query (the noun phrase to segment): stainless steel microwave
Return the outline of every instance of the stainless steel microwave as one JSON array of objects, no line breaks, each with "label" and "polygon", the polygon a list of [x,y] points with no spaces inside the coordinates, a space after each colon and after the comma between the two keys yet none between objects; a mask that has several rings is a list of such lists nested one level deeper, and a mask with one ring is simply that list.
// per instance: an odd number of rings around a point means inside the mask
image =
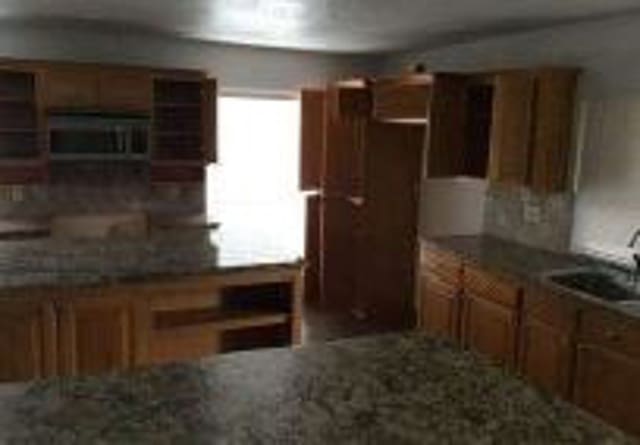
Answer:
[{"label": "stainless steel microwave", "polygon": [[119,115],[99,113],[56,113],[48,115],[48,124],[50,144],[51,158],[61,160],[145,160],[149,158],[150,136],[150,120],[148,116],[130,115]]}]

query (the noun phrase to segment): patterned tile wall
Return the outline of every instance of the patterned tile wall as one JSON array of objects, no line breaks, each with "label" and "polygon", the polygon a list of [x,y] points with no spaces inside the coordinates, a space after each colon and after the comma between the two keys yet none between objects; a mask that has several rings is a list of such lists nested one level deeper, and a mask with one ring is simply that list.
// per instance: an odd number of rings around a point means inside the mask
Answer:
[{"label": "patterned tile wall", "polygon": [[146,211],[153,217],[166,215],[183,216],[202,214],[205,209],[205,193],[203,184],[164,184],[152,185],[148,178],[148,166],[119,163],[109,164],[59,164],[51,168],[50,184],[0,187],[0,220],[19,220],[42,219],[55,215],[74,214],[117,213],[133,211]]},{"label": "patterned tile wall", "polygon": [[573,216],[574,197],[572,193],[563,193],[547,195],[538,195],[525,188],[518,188],[492,185],[488,188],[486,205],[484,229],[487,234],[528,245],[554,251],[566,251],[570,247]]}]

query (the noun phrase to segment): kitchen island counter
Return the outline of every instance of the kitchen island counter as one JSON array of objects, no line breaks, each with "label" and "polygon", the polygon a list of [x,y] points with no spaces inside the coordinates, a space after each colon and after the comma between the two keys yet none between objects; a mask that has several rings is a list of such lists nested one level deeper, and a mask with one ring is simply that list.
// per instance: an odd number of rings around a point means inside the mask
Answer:
[{"label": "kitchen island counter", "polygon": [[0,443],[61,444],[86,443],[194,443],[337,444],[341,443],[410,444],[472,443],[537,444],[631,444],[633,440],[563,402],[546,396],[473,355],[457,349],[446,343],[417,334],[394,334],[305,347],[295,350],[278,349],[233,354],[194,362],[108,376],[51,380],[33,384],[0,386]]}]

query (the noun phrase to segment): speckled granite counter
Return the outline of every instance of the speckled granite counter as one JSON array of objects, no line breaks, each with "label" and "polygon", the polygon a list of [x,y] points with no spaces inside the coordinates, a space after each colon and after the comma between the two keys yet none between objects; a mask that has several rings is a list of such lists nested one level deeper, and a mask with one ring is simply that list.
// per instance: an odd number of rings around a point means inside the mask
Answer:
[{"label": "speckled granite counter", "polygon": [[290,444],[441,444],[445,443],[540,444],[623,444],[636,442],[565,403],[542,395],[532,388],[472,355],[418,334],[398,334],[338,342],[292,350],[271,350],[227,355],[194,363],[158,368],[126,375],[53,381],[19,386],[0,386],[0,443],[21,444],[153,443]]},{"label": "speckled granite counter", "polygon": [[[560,288],[544,278],[549,274],[561,270],[580,268],[612,268],[610,264],[581,255],[556,253],[534,248],[488,236],[453,236],[428,239],[422,241],[423,246],[433,246],[453,252],[465,260],[497,274],[515,278],[524,283],[542,283],[546,286],[558,289]],[[622,303],[611,302],[562,287],[563,294],[570,295],[589,303],[599,305],[633,317],[640,318],[640,304],[629,305]]]},{"label": "speckled granite counter", "polygon": [[276,241],[249,235],[245,237],[227,237],[224,231],[197,229],[190,228],[158,231],[148,238],[132,239],[82,240],[83,241],[44,239],[0,242],[0,289],[30,286],[80,285],[147,278],[154,276],[166,276],[215,272],[220,273],[248,268],[283,266],[299,266],[302,261],[298,254],[280,246]]},{"label": "speckled granite counter", "polygon": [[516,278],[526,280],[530,279],[537,280],[542,276],[555,270],[586,266],[594,264],[586,258],[576,255],[555,253],[530,247],[488,236],[453,236],[449,237],[434,238],[423,241],[424,245],[434,245],[456,253],[465,259],[497,273],[507,274]]}]

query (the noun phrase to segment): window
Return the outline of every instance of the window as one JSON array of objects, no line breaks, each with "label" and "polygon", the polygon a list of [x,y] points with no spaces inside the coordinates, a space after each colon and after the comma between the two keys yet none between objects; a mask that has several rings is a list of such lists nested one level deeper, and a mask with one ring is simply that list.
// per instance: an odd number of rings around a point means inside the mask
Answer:
[{"label": "window", "polygon": [[298,190],[299,162],[300,99],[282,98],[240,97],[222,96],[218,102],[218,164],[209,167],[207,174],[207,211],[210,219],[222,222],[220,234],[228,241],[251,242],[251,246],[268,252],[272,250],[291,252],[302,256],[304,248],[304,199]]}]

